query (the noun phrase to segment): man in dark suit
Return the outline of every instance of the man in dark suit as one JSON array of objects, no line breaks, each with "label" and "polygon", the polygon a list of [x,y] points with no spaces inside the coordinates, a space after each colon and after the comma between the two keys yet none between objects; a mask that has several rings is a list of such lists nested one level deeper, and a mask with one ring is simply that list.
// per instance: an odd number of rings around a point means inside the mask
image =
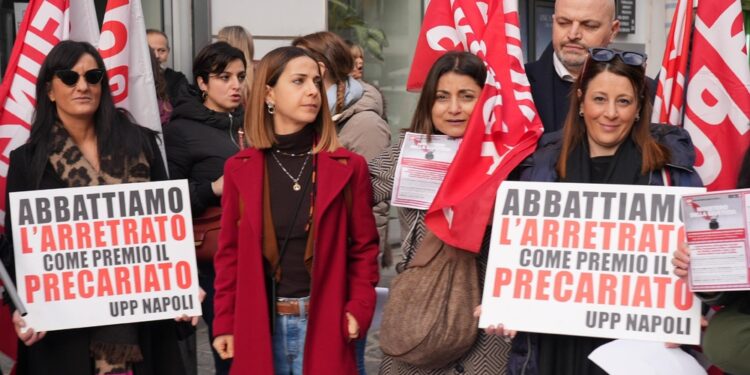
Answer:
[{"label": "man in dark suit", "polygon": [[169,42],[166,34],[161,31],[154,29],[147,29],[147,36],[149,47],[153,52],[164,71],[165,80],[167,85],[167,93],[173,106],[175,105],[175,100],[178,96],[181,90],[189,84],[185,75],[166,66],[170,51]]},{"label": "man in dark suit", "polygon": [[526,72],[529,79],[535,104],[547,133],[561,129],[568,111],[570,89],[573,82],[578,76],[588,55],[588,49],[594,47],[605,47],[614,40],[620,28],[620,22],[616,18],[615,0],[556,0],[555,5],[555,12],[553,16],[552,41],[537,61],[526,64]]}]

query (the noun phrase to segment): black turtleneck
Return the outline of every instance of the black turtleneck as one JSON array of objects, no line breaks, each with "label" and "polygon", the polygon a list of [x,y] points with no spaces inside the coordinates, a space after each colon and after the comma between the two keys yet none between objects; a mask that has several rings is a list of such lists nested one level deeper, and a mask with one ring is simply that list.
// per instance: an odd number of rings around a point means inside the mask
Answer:
[{"label": "black turtleneck", "polygon": [[[298,132],[287,135],[275,135],[277,143],[272,149],[266,151],[266,166],[269,175],[271,208],[279,252],[281,252],[285,236],[289,233],[289,227],[301,196],[302,202],[291,232],[286,251],[281,261],[282,275],[277,294],[280,297],[291,297],[296,298],[308,296],[310,291],[311,277],[305,268],[304,257],[307,238],[305,227],[308,221],[310,209],[311,184],[310,177],[313,170],[313,155],[306,154],[312,149],[315,134],[313,126],[307,126]],[[299,182],[301,190],[297,191],[293,190],[294,181],[283,171],[282,167],[296,179],[300,175]]]}]

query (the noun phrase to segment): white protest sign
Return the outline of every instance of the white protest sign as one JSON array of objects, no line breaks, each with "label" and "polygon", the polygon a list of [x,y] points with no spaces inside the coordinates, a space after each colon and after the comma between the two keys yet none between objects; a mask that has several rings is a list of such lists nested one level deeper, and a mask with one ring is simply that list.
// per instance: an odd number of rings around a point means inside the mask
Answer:
[{"label": "white protest sign", "polygon": [[671,273],[671,254],[684,239],[684,230],[680,218],[680,195],[702,192],[703,188],[558,183],[548,184],[508,181],[501,184],[497,196],[488,264],[482,302],[483,312],[479,327],[502,323],[507,329],[522,331],[610,338],[619,338],[692,344],[698,344],[700,333],[700,301],[690,292],[687,284]]},{"label": "white protest sign", "polygon": [[9,194],[18,292],[28,312],[25,318],[27,326],[39,331],[45,331],[175,318],[182,315],[196,316],[201,314],[188,185],[186,180],[169,181],[17,192]]}]

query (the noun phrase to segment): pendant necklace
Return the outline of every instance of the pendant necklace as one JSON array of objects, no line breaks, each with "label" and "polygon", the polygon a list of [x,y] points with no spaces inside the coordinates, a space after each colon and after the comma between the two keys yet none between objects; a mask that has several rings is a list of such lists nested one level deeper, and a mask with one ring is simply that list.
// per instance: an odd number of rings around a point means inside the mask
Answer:
[{"label": "pendant necklace", "polygon": [[289,172],[283,165],[273,151],[271,155],[282,170],[293,182],[292,189],[295,191],[301,191],[301,186],[299,183],[299,181],[310,157],[308,153],[303,162],[303,164],[296,178],[289,173]]}]

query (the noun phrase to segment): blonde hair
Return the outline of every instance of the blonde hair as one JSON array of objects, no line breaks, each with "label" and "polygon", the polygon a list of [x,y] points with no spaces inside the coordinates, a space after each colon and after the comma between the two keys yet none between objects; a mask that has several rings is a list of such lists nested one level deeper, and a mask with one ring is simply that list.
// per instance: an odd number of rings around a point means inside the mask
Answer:
[{"label": "blonde hair", "polygon": [[226,42],[232,46],[241,50],[245,56],[246,64],[246,77],[242,92],[243,99],[246,105],[249,100],[254,76],[254,66],[253,62],[254,52],[254,44],[252,34],[243,27],[241,26],[234,25],[232,26],[227,26],[220,29],[217,35],[217,40]]},{"label": "blonde hair", "polygon": [[[258,65],[256,78],[253,84],[248,107],[245,113],[244,128],[249,144],[256,149],[268,149],[277,143],[274,133],[274,124],[273,117],[269,112],[265,102],[266,92],[266,86],[273,87],[277,84],[279,78],[286,68],[288,62],[296,58],[305,57],[316,61],[311,54],[302,48],[288,46],[274,49],[263,57]],[[313,150],[313,153],[324,151],[332,152],[339,148],[340,144],[336,135],[336,129],[330,114],[325,93],[322,82],[318,82],[318,89],[320,90],[321,104],[320,110],[312,123],[319,138],[317,144]]]}]

